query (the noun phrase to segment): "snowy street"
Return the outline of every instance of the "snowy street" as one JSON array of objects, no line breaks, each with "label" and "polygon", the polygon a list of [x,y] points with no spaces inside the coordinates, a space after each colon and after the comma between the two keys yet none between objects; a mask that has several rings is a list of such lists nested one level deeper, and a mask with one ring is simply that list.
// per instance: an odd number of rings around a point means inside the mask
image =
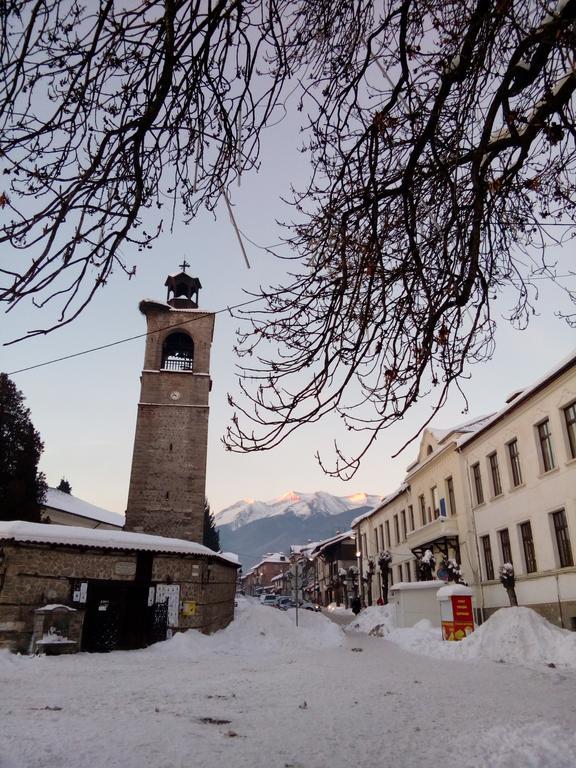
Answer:
[{"label": "snowy street", "polygon": [[566,665],[500,663],[482,658],[438,658],[408,651],[395,642],[358,631],[346,631],[323,615],[301,611],[301,628],[295,629],[293,612],[283,612],[240,598],[235,623],[210,638],[192,632],[142,651],[44,658],[15,657],[0,651],[0,768],[221,768],[334,768],[379,766],[408,767],[414,766],[532,768],[573,768],[576,751],[576,668]]}]

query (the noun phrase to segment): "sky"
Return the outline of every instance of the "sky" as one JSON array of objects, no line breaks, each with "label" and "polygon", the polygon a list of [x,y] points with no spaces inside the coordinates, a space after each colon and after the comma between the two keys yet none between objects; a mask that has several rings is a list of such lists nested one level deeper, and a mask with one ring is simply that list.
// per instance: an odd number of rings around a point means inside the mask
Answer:
[{"label": "sky", "polygon": [[[233,349],[238,324],[225,309],[248,298],[245,292],[281,280],[287,262],[279,262],[263,249],[244,241],[251,267],[247,268],[223,202],[214,215],[204,211],[189,227],[176,222],[173,234],[166,230],[144,254],[126,245],[122,251],[128,265],[137,264],[137,275],[130,281],[119,271],[79,318],[62,330],[0,348],[0,371],[13,371],[145,332],[145,321],[137,306],[142,298],[166,299],[164,281],[185,258],[191,265],[189,272],[201,279],[200,308],[218,312],[210,367],[214,386],[211,394],[206,494],[215,513],[243,498],[267,500],[289,491],[310,492],[321,490],[341,496],[362,492],[385,495],[397,487],[418,449],[414,442],[397,459],[390,458],[429,416],[430,403],[424,402],[379,438],[354,478],[347,483],[325,476],[314,458],[317,449],[329,460],[337,426],[332,419],[307,426],[273,451],[243,455],[226,451],[220,440],[232,415],[226,396],[238,392]],[[124,512],[126,506],[145,339],[137,340],[12,376],[25,397],[35,425],[46,446],[40,465],[52,487],[66,476],[75,495],[91,503],[116,512]],[[500,408],[511,390],[528,385],[576,348],[575,331],[553,315],[560,306],[567,307],[559,291],[543,283],[537,314],[526,331],[515,331],[503,318],[507,310],[506,297],[495,306],[494,318],[497,323],[496,349],[490,362],[472,367],[462,387],[469,401],[469,414],[463,415],[464,402],[456,390],[432,424],[442,429]],[[260,172],[243,178],[241,185],[230,190],[236,219],[243,233],[260,247],[278,243],[282,232],[277,220],[290,221],[291,211],[281,198],[289,195],[290,182],[303,183],[309,172],[306,156],[297,151],[300,139],[295,126],[285,122],[266,133]],[[0,344],[49,323],[51,314],[30,305],[20,305],[8,314],[0,314]],[[568,261],[573,255],[573,246],[557,255]]]}]

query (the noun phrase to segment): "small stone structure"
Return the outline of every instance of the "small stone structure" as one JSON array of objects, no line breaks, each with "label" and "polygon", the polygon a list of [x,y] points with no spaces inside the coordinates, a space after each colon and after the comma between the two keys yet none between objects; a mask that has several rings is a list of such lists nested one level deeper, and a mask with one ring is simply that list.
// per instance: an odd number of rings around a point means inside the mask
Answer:
[{"label": "small stone structure", "polygon": [[59,604],[53,604],[44,606],[35,610],[32,640],[30,648],[31,652],[37,654],[56,655],[74,653],[78,651],[80,647],[82,624],[82,619],[77,610],[68,606]]},{"label": "small stone structure", "polygon": [[37,650],[37,643],[50,629],[45,606],[57,604],[74,610],[74,618],[70,620],[69,639],[77,641],[75,649],[93,651],[139,648],[183,630],[193,628],[208,634],[224,627],[233,619],[237,564],[233,556],[220,555],[201,545],[187,541],[132,533],[13,521],[0,523],[0,646],[24,653]]}]

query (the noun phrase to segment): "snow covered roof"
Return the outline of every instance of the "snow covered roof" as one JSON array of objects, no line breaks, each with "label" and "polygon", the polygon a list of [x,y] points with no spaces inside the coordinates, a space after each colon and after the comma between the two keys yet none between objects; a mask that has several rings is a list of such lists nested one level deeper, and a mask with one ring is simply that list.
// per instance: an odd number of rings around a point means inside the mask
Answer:
[{"label": "snow covered roof", "polygon": [[124,515],[95,506],[72,495],[53,488],[48,488],[44,505],[46,508],[50,508],[80,517],[90,519],[112,525],[122,528],[125,523]]},{"label": "snow covered roof", "polygon": [[355,541],[355,536],[354,531],[350,530],[343,533],[337,535],[328,539],[318,542],[314,548],[311,552],[311,554],[318,554],[323,551],[327,548],[335,544],[347,539],[351,539]]},{"label": "snow covered roof", "polygon": [[[439,448],[426,455],[421,459],[419,455],[407,468],[407,477],[409,477],[414,470],[419,469],[437,457],[442,450],[449,444],[448,439],[453,435],[463,435],[473,434],[483,428],[486,423],[492,418],[493,414],[488,414],[474,418],[456,426],[446,429],[427,428],[426,431],[432,435],[437,441]],[[462,437],[454,441],[458,445]]]},{"label": "snow covered roof", "polygon": [[193,554],[214,557],[238,565],[234,555],[220,554],[201,544],[185,540],[131,532],[62,525],[35,523],[20,521],[0,522],[0,540],[16,541],[26,543],[40,543],[97,548],[161,552],[177,554]]},{"label": "snow covered roof", "polygon": [[538,392],[563,373],[576,365],[576,351],[562,359],[554,368],[550,370],[530,386],[521,391],[514,398],[508,397],[506,406],[496,413],[485,419],[484,423],[475,430],[470,435],[465,435],[458,440],[458,447],[460,448],[472,442],[484,432]]},{"label": "snow covered roof", "polygon": [[257,565],[253,566],[253,570],[266,563],[273,563],[284,564],[289,565],[290,562],[288,557],[282,553],[267,553]]},{"label": "snow covered roof", "polygon": [[391,502],[409,488],[406,482],[402,482],[400,486],[392,492],[382,498],[380,504],[373,509],[366,513],[353,519],[351,525],[352,529],[362,521],[370,517]]}]

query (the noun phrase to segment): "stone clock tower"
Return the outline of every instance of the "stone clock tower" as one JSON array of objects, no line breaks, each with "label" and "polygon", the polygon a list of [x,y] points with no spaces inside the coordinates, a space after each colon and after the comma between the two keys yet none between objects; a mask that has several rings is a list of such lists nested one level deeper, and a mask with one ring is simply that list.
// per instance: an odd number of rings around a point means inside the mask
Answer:
[{"label": "stone clock tower", "polygon": [[189,265],[184,261],[181,272],[167,277],[167,303],[145,300],[139,304],[147,322],[147,335],[126,516],[126,530],[202,542],[204,511],[210,380],[210,350],[213,334],[214,314],[198,309],[199,280],[184,271]]}]

